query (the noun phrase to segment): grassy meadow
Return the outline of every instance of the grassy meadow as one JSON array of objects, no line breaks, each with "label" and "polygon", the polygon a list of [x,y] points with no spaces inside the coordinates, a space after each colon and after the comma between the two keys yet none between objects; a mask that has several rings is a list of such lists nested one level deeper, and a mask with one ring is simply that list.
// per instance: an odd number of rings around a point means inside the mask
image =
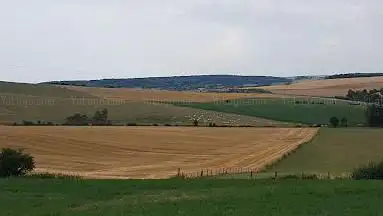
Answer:
[{"label": "grassy meadow", "polygon": [[[328,99],[306,99],[284,98],[259,98],[257,99],[246,99],[225,101],[206,103],[175,103],[176,105],[184,107],[189,107],[214,111],[243,115],[254,116],[279,121],[307,124],[328,124],[331,117],[336,115],[339,119],[346,117],[350,126],[355,126],[359,124],[365,124],[365,107],[361,105],[351,105],[344,101]],[[306,103],[301,103],[306,100]]]},{"label": "grassy meadow", "polygon": [[154,215],[159,216],[180,215],[189,216],[202,215],[206,216],[225,215],[260,215],[287,216],[328,215],[339,216],[382,215],[381,208],[381,201],[383,197],[383,182],[375,181],[346,181],[342,180],[326,181],[312,181],[308,180],[302,181],[293,180],[277,181],[245,180],[211,180],[205,179],[185,181],[176,179],[166,180],[131,180],[127,181],[113,180],[89,180],[15,179],[1,179],[0,184],[0,203],[1,215],[14,216],[34,216],[49,215],[72,216],[105,216],[126,215],[145,216]]},{"label": "grassy meadow", "polygon": [[330,172],[337,175],[350,172],[355,168],[368,163],[369,162],[380,162],[383,158],[383,146],[381,141],[383,140],[383,129],[359,128],[340,128],[336,129],[328,128],[322,128],[314,139],[309,143],[304,145],[296,152],[275,165],[270,171],[287,172],[298,173],[302,172],[315,173],[325,173]]}]

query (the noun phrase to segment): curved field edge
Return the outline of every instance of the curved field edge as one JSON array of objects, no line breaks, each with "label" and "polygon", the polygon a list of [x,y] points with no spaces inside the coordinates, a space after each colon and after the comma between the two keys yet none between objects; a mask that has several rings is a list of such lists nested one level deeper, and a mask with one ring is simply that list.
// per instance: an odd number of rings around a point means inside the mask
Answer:
[{"label": "curved field edge", "polygon": [[278,163],[267,171],[273,172],[290,173],[310,173],[327,174],[329,173],[333,176],[349,175],[354,169],[370,162],[380,162],[383,158],[383,147],[380,142],[383,138],[383,129],[363,128],[321,128],[317,136],[310,142],[304,145],[296,152]]},{"label": "curved field edge", "polygon": [[204,168],[214,169],[227,168],[241,168],[260,169],[269,162],[274,160],[312,137],[318,131],[313,128],[206,128],[184,127],[7,127],[3,126],[0,131],[0,147],[6,147],[23,148],[36,157],[37,171],[44,172],[66,173],[87,178],[166,178],[176,175],[178,167],[187,174],[197,172]]},{"label": "curved field edge", "polygon": [[280,157],[268,164],[260,171],[262,172],[266,172],[270,171],[279,164],[281,163],[289,157],[293,156],[292,155],[297,153],[300,149],[304,148],[305,145],[309,145],[320,133],[320,129],[317,129],[317,131],[310,139],[303,142],[295,148],[288,152],[287,152]]}]

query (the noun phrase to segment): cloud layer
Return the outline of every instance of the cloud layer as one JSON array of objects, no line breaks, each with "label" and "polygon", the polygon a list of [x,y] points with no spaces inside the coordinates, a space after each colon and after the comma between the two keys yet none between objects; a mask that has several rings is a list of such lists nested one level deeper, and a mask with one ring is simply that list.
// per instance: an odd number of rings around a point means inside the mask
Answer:
[{"label": "cloud layer", "polygon": [[251,0],[147,0],[143,1],[123,0],[33,0],[16,0],[12,1],[0,0],[0,80],[34,82],[50,80],[161,76],[197,74],[229,74],[286,76],[308,74],[328,74],[336,72],[383,72],[383,2],[379,0]]}]

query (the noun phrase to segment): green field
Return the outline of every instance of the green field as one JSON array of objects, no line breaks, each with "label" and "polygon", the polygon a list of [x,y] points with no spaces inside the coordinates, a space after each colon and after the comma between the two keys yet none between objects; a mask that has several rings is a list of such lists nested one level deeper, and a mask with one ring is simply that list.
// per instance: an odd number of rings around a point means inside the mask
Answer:
[{"label": "green field", "polygon": [[378,162],[383,159],[383,147],[382,143],[383,137],[383,129],[359,128],[340,128],[338,129],[322,128],[312,142],[304,145],[296,152],[275,165],[270,171],[287,172],[291,172],[295,173],[304,172],[325,173],[330,172],[337,175],[350,172],[355,168],[365,164],[371,161]]},{"label": "green field", "polygon": [[[307,124],[328,124],[329,120],[333,115],[340,119],[346,117],[350,126],[355,126],[359,124],[365,124],[365,107],[361,105],[349,105],[346,101],[335,100],[335,104],[332,99],[309,99],[308,104],[296,104],[296,101],[303,101],[303,99],[295,99],[291,98],[287,99],[277,98],[266,98],[262,99],[247,99],[206,103],[174,103],[179,106],[196,108],[215,111],[238,114],[242,115],[255,116],[273,120]],[[323,102],[325,104],[318,104],[319,101]],[[315,101],[314,105],[311,101]]]},{"label": "green field", "polygon": [[344,181],[339,180],[329,181],[324,180],[320,181],[291,181],[229,180],[195,180],[191,181],[173,180],[133,180],[129,181],[107,180],[89,180],[77,181],[71,180],[3,179],[0,183],[0,207],[1,215],[8,216],[36,216],[49,215],[72,216],[118,216],[122,215],[147,216],[151,215],[162,216],[178,215],[191,216],[198,215],[202,216],[231,215],[242,216],[257,215],[290,216],[325,215],[341,216],[364,215],[383,215],[381,208],[381,201],[383,197],[383,182],[375,181]]}]

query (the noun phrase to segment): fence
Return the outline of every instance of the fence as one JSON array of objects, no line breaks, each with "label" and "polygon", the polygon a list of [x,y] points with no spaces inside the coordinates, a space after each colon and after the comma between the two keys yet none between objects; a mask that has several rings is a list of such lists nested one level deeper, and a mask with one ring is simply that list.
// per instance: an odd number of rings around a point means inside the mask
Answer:
[{"label": "fence", "polygon": [[205,169],[201,169],[200,171],[188,172],[184,172],[179,168],[178,167],[177,173],[177,177],[190,178],[210,177],[227,176],[244,175],[248,175],[252,177],[257,173],[261,172],[260,171],[259,169],[243,168],[225,168]]},{"label": "fence", "polygon": [[259,169],[241,168],[227,168],[205,169],[201,169],[200,171],[188,172],[184,172],[178,167],[176,178],[177,177],[188,179],[192,179],[208,177],[228,179],[232,178],[241,179],[350,179],[350,173],[344,173],[340,175],[334,175],[329,172],[325,173],[315,173],[303,172],[295,173],[289,172],[291,173],[283,172],[263,172]]}]

